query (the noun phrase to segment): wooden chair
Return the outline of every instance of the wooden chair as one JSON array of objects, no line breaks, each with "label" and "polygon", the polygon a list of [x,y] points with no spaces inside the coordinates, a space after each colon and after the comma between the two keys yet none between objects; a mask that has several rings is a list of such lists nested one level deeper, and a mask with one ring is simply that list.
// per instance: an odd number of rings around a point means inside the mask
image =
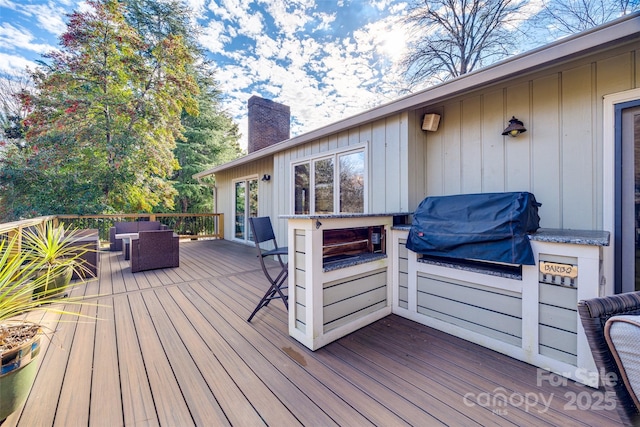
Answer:
[{"label": "wooden chair", "polygon": [[623,315],[640,315],[640,292],[627,293],[579,301],[578,310],[598,371],[602,377],[605,390],[614,398],[616,408],[623,424],[631,426],[640,426],[640,413],[625,383],[621,372],[614,356],[605,338],[605,326],[608,319],[614,316]]},{"label": "wooden chair", "polygon": [[[288,295],[283,293],[283,289],[288,288],[284,285],[288,275],[288,264],[282,261],[282,256],[288,255],[288,247],[278,247],[271,221],[269,217],[257,217],[248,219],[262,269],[270,284],[269,288],[260,301],[248,319],[249,323],[257,312],[262,308],[267,306],[272,299],[281,299],[288,311]],[[270,273],[265,262],[265,257],[273,256],[279,262],[280,270],[275,277]],[[270,241],[274,248],[265,251],[261,248],[261,244]]]}]

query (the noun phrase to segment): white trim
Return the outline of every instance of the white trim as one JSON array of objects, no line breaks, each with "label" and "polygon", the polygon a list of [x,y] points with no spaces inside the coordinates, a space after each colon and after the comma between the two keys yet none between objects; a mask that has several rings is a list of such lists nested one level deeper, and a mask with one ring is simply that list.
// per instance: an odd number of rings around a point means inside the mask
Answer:
[{"label": "white trim", "polygon": [[[253,241],[249,240],[247,231],[249,226],[246,208],[247,208],[247,202],[249,195],[249,189],[247,183],[250,181],[255,180],[258,186],[258,210],[259,208],[260,193],[259,189],[260,183],[258,174],[251,174],[243,177],[235,178],[231,180],[232,188],[232,201],[233,205],[232,214],[232,236],[231,240],[237,242],[245,244],[253,244]],[[236,221],[236,215],[237,213],[235,208],[237,200],[236,199],[236,184],[239,182],[245,182],[245,222],[244,226],[245,232],[245,237],[241,239],[236,237],[236,231],[235,227]]]},{"label": "white trim", "polygon": [[[310,190],[313,186],[315,171],[314,165],[316,161],[327,159],[334,159],[334,181],[333,198],[334,214],[340,208],[339,197],[340,197],[339,184],[339,160],[340,156],[362,152],[364,155],[364,178],[363,213],[369,213],[368,197],[369,175],[369,141],[352,146],[343,147],[336,149],[318,153],[300,158],[296,158],[289,163],[290,185],[289,183],[291,197],[289,203],[289,212],[294,215],[295,209],[295,167],[304,164],[309,164],[309,179]],[[315,214],[315,189],[313,189],[309,203],[309,214]],[[337,181],[339,186],[334,186]]]},{"label": "white trim", "polygon": [[607,95],[603,97],[603,228],[611,233],[610,245],[603,247],[603,267],[605,280],[604,295],[610,295],[614,294],[614,275],[615,237],[614,233],[615,229],[615,120],[615,108],[617,104],[638,100],[640,100],[640,88],[630,90],[613,94]]}]

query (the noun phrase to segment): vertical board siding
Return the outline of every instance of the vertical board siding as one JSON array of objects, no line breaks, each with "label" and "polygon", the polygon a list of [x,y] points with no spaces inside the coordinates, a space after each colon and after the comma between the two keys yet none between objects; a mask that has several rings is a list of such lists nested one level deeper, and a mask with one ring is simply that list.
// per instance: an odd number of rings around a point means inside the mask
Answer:
[{"label": "vertical board siding", "polygon": [[[295,245],[294,249],[295,255],[295,259],[294,263],[295,269],[295,280],[294,284],[295,288],[295,300],[294,304],[296,324],[295,328],[305,333],[307,320],[306,317],[306,272],[305,268],[306,258],[305,246],[306,242],[306,235],[305,230],[297,229],[294,231],[295,235]],[[289,285],[292,285],[289,280]]]},{"label": "vertical board siding", "polygon": [[[505,145],[505,180],[504,187],[505,191],[519,191],[530,188],[531,176],[531,148],[530,150],[532,132],[528,131],[515,138],[511,137],[502,138]],[[532,119],[531,108],[531,82],[528,81],[521,84],[507,88],[506,92],[505,109],[502,117],[506,117],[510,118],[513,116],[529,124],[529,128],[531,128]],[[500,126],[508,124],[497,121],[491,131],[495,133],[494,129],[500,129]]]},{"label": "vertical board siding", "polygon": [[480,113],[481,121],[480,133],[482,154],[481,177],[481,192],[503,192],[505,189],[505,146],[508,142],[497,130],[502,130],[504,121],[503,117],[504,113],[500,107],[504,101],[504,90],[499,90],[486,93],[481,99]]},{"label": "vertical board siding", "polygon": [[482,139],[481,134],[482,130],[481,117],[482,98],[479,96],[474,96],[462,100],[460,130],[461,128],[461,189],[456,193],[477,193],[482,191],[482,175],[483,177],[482,164],[483,160]]},{"label": "vertical board siding", "polygon": [[594,132],[592,116],[594,106],[591,98],[592,90],[592,64],[587,65],[563,72],[561,97],[563,101],[562,110],[562,163],[563,202],[568,209],[563,209],[563,228],[593,229],[595,225],[594,205],[595,178],[593,164],[593,154]]},{"label": "vertical board siding", "polygon": [[385,306],[387,301],[387,269],[380,269],[371,272],[360,274],[335,282],[325,283],[323,287],[323,316],[324,332],[334,329],[366,314],[371,313]]},{"label": "vertical board siding", "polygon": [[560,147],[561,135],[559,124],[561,120],[560,103],[560,76],[557,72],[549,76],[534,80],[532,84],[532,116],[529,133],[531,138],[535,138],[535,142],[532,146],[532,179],[530,191],[536,195],[536,199],[544,205],[544,214],[541,218],[541,226],[550,227],[557,227],[561,226],[563,203],[562,204],[561,153]]},{"label": "vertical board siding", "polygon": [[[531,191],[542,204],[540,211],[541,226],[550,228],[601,229],[603,224],[602,183],[603,123],[602,100],[605,95],[635,88],[640,84],[638,47],[627,45],[542,71],[526,77],[514,78],[480,90],[415,110],[414,127],[426,111],[443,111],[438,132],[410,132],[410,143],[418,146],[409,152],[420,156],[422,148],[427,151],[424,166],[425,180],[420,173],[418,159],[410,159],[410,187],[415,194],[428,196],[499,191]],[[522,120],[527,131],[515,138],[500,135],[512,116]],[[423,198],[412,196],[416,203],[408,209],[412,211]]]},{"label": "vertical board siding", "polygon": [[441,123],[451,123],[455,125],[450,130],[441,137],[444,145],[444,159],[442,176],[444,176],[444,181],[440,195],[445,194],[451,194],[455,192],[460,192],[462,181],[462,165],[458,160],[462,155],[461,125],[462,121],[462,112],[461,110],[462,104],[459,102],[445,106],[445,111],[441,119]]},{"label": "vertical board siding", "polygon": [[577,365],[577,327],[578,321],[577,308],[577,288],[543,283],[539,283],[539,318],[544,320],[539,323],[539,353],[573,365]]},{"label": "vertical board siding", "polygon": [[473,284],[453,279],[440,277],[422,273],[418,273],[417,287],[418,295],[418,313],[432,317],[516,346],[521,346],[522,338],[522,302],[521,295],[517,293]]}]

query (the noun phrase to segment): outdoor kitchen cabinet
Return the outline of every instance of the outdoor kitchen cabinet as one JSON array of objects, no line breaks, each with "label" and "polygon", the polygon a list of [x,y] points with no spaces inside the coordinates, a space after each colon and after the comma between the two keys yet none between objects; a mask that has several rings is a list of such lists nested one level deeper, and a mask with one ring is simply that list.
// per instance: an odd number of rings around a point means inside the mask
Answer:
[{"label": "outdoor kitchen cabinet", "polygon": [[394,250],[386,244],[394,221],[394,214],[367,215],[363,214],[347,214],[343,215],[311,215],[281,216],[288,220],[289,274],[289,334],[313,351],[391,313],[392,297],[390,262]]}]

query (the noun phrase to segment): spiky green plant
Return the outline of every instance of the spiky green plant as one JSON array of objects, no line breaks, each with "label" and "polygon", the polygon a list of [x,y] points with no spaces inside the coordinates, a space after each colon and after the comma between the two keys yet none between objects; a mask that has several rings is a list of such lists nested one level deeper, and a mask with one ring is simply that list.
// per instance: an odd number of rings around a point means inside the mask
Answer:
[{"label": "spiky green plant", "polygon": [[34,290],[38,298],[47,298],[60,292],[68,286],[73,272],[82,277],[91,277],[91,272],[82,261],[81,256],[91,249],[84,247],[71,245],[77,234],[77,230],[69,228],[65,229],[63,225],[55,226],[50,221],[36,226],[31,230],[27,230],[24,234],[22,246],[28,257],[34,260],[42,260],[45,264],[41,269],[40,275],[45,275],[48,279],[43,283],[43,287]]},{"label": "spiky green plant", "polygon": [[[67,245],[73,238],[73,232],[62,235],[50,224],[45,224],[24,240],[25,244],[20,248],[18,234],[10,239],[0,240],[0,352],[12,347],[17,334],[24,334],[25,324],[29,324],[28,329],[36,331],[38,326],[26,321],[22,315],[41,309],[64,314],[78,314],[65,311],[60,304],[81,304],[82,298],[55,298],[48,289],[49,283],[59,277],[68,273],[69,269],[87,270],[79,261],[79,257],[87,250]],[[73,287],[86,282],[82,280],[79,282],[67,283],[57,290],[61,293],[67,292]]]}]

